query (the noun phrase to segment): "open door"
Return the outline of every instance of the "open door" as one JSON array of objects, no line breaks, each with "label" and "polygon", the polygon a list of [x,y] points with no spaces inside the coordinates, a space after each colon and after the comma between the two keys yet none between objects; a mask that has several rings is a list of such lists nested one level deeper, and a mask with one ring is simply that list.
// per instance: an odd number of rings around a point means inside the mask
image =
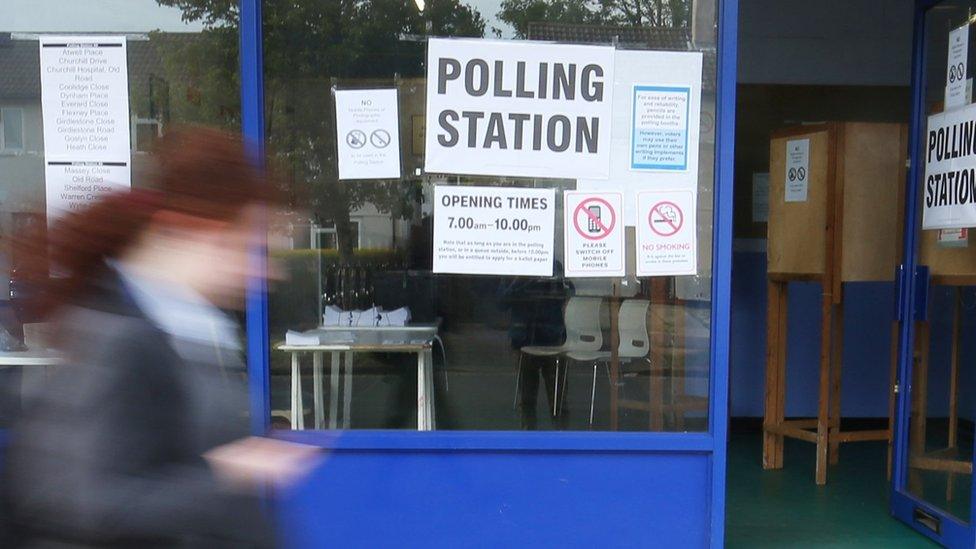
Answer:
[{"label": "open door", "polygon": [[905,259],[899,277],[899,360],[894,441],[891,510],[893,515],[928,537],[948,547],[973,547],[976,542],[973,525],[973,421],[976,416],[976,401],[969,395],[976,380],[976,347],[971,333],[976,326],[976,242],[971,241],[968,227],[976,227],[976,107],[972,103],[972,71],[967,68],[974,49],[969,30],[976,19],[976,0],[917,0],[916,5],[913,71],[913,99],[910,172],[906,196]]}]

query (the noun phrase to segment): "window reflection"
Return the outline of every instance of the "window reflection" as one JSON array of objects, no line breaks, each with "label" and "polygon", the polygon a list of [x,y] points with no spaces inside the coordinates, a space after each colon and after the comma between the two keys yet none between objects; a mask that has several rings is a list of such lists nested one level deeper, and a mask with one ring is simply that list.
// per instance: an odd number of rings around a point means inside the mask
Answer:
[{"label": "window reflection", "polygon": [[[414,3],[371,0],[347,9],[334,2],[264,2],[266,117],[269,160],[285,177],[291,209],[271,230],[272,253],[287,270],[287,279],[273,286],[270,297],[272,423],[279,428],[614,430],[695,431],[707,428],[708,357],[715,82],[714,2],[610,2],[565,13],[560,2],[505,0],[498,6],[455,0],[429,0],[421,10]],[[562,191],[577,189],[577,180],[426,173],[424,165],[427,36],[491,38],[616,46],[618,50],[704,51],[698,186],[698,276],[635,278],[635,230],[626,230],[627,276],[610,280],[564,277]],[[553,188],[557,197],[554,273],[545,277],[434,274],[432,270],[434,187],[457,186]],[[397,180],[338,180],[335,90],[391,88],[398,90],[401,175]],[[406,326],[389,325],[383,314],[409,309]],[[301,333],[317,328],[322,332],[301,344]]]}]

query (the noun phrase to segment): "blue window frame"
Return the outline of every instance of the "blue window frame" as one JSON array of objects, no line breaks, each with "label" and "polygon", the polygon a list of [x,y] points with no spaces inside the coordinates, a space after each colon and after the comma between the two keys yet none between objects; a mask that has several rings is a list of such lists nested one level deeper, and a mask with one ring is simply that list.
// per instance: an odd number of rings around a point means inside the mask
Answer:
[{"label": "blue window frame", "polygon": [[[928,306],[929,278],[928,267],[919,264],[920,217],[922,209],[920,195],[916,191],[924,172],[925,160],[923,134],[927,125],[926,94],[927,62],[926,21],[929,11],[945,0],[915,0],[912,71],[911,75],[912,101],[909,147],[911,162],[905,188],[903,262],[898,279],[898,318],[900,322],[898,349],[898,384],[906,389],[900,391],[896,400],[890,506],[891,514],[934,541],[949,547],[972,547],[976,541],[976,507],[971,508],[967,523],[932,505],[908,490],[909,432],[911,416],[911,390],[912,364],[915,346],[915,322],[926,318]],[[934,529],[926,525],[925,517],[936,520],[938,527]],[[976,484],[974,484],[972,497],[976,496]]]},{"label": "blue window frame", "polygon": [[[702,433],[645,433],[501,432],[303,431],[281,432],[275,436],[331,448],[336,454],[345,452],[364,463],[383,457],[430,455],[445,456],[475,453],[537,455],[552,460],[564,460],[567,467],[573,467],[579,455],[621,456],[632,455],[660,459],[661,475],[672,459],[684,456],[700,464],[704,458],[707,472],[700,487],[708,523],[700,525],[702,538],[708,546],[722,546],[724,533],[730,308],[736,64],[738,1],[734,0],[719,1],[717,108],[713,242],[712,313],[708,430]],[[264,116],[261,0],[240,0],[242,132],[252,147],[255,162],[263,160]],[[270,427],[268,308],[267,289],[263,282],[254,281],[248,289],[246,314],[252,423],[255,434],[267,434]],[[681,500],[694,507],[700,504],[693,498],[675,498],[675,489],[662,485],[662,493],[647,493],[651,505],[659,503],[676,507],[642,519],[638,527],[648,529],[647,521],[681,520]],[[256,250],[252,258],[261,268],[266,265],[265,249]],[[451,532],[439,532],[440,539],[450,539]],[[499,539],[504,539],[504,529],[493,531]],[[585,474],[586,469],[571,469]]]}]

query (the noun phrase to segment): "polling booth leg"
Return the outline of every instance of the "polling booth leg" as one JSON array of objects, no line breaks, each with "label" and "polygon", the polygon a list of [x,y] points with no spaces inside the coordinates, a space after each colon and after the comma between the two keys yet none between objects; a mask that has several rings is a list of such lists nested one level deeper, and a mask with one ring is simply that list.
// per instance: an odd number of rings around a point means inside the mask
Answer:
[{"label": "polling booth leg", "polygon": [[763,448],[763,469],[778,469],[783,467],[783,435],[778,431],[784,420],[786,340],[786,321],[788,284],[776,281],[769,281],[768,286],[767,321],[767,354]]},{"label": "polling booth leg", "polygon": [[340,371],[340,362],[341,356],[339,352],[331,352],[330,376],[330,392],[329,415],[329,429],[337,429],[338,425],[338,391]]},{"label": "polling booth leg", "polygon": [[831,360],[830,364],[831,372],[831,389],[829,410],[830,416],[829,443],[829,463],[834,466],[839,460],[840,437],[841,427],[841,387],[843,356],[843,302],[838,302],[835,306],[831,331]]},{"label": "polling booth leg", "polygon": [[910,388],[911,404],[911,414],[909,444],[909,477],[908,481],[909,491],[919,496],[924,494],[922,480],[918,467],[918,461],[924,458],[926,437],[929,353],[929,322],[918,322],[916,332],[916,352],[919,359],[913,370],[912,381]]},{"label": "polling booth leg", "polygon": [[821,485],[826,484],[827,478],[830,421],[831,365],[832,352],[831,337],[835,307],[832,301],[832,296],[828,290],[829,286],[825,285],[825,290],[822,294],[821,345],[820,354],[820,372],[818,400],[818,412],[816,430],[816,484]]},{"label": "polling booth leg", "polygon": [[[959,365],[959,347],[961,324],[961,289],[957,285],[954,289],[954,304],[950,367],[949,409],[948,428],[947,453],[955,452],[957,446],[958,414],[958,387]],[[955,480],[955,475],[954,471],[949,471],[946,488],[946,501],[953,501],[953,487]]]}]

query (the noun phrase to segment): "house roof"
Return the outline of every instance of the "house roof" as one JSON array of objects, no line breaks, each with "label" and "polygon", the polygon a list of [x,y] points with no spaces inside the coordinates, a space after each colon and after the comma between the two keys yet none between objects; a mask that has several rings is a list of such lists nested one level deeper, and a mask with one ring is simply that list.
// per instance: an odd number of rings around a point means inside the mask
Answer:
[{"label": "house roof", "polygon": [[[36,40],[11,39],[10,33],[0,33],[0,99],[36,99],[40,97],[39,49]],[[127,42],[127,61],[130,90],[145,87],[152,76],[161,76],[160,71],[163,61],[162,49],[170,45],[190,42],[199,39],[200,35],[196,33],[169,33],[165,34],[154,34],[150,40],[131,40]]]},{"label": "house roof", "polygon": [[644,26],[640,27],[604,25],[539,22],[531,22],[528,26],[528,39],[533,40],[540,40],[572,43],[595,44],[615,44],[626,49],[636,49],[678,51],[703,51],[703,91],[714,93],[716,86],[716,75],[717,63],[715,50],[709,49],[699,50],[694,47],[690,28],[684,27],[658,27]]}]

